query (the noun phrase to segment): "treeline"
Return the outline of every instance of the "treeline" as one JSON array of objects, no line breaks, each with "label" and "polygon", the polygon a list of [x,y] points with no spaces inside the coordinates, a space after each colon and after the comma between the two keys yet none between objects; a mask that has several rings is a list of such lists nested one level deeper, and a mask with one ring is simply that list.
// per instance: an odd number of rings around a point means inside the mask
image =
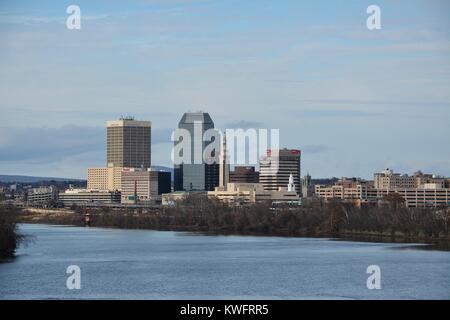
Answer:
[{"label": "treeline", "polygon": [[10,205],[4,205],[0,204],[0,260],[2,260],[13,257],[16,250],[19,245],[25,238],[18,233],[17,226],[17,221],[19,213],[18,209]]},{"label": "treeline", "polygon": [[181,231],[195,231],[230,234],[275,235],[323,237],[384,237],[386,241],[421,240],[427,242],[438,239],[449,241],[448,225],[450,218],[450,211],[446,209],[409,209],[404,207],[401,200],[395,197],[387,198],[383,207],[358,207],[353,204],[338,201],[324,202],[317,200],[301,207],[290,208],[288,207],[272,208],[269,203],[261,203],[245,206],[234,207],[200,195],[194,195],[172,207],[149,211],[142,209],[126,209],[119,210],[75,208],[75,214],[66,215],[48,219],[40,222],[83,225],[85,214],[89,212],[91,220],[91,226],[136,229],[172,230]]}]

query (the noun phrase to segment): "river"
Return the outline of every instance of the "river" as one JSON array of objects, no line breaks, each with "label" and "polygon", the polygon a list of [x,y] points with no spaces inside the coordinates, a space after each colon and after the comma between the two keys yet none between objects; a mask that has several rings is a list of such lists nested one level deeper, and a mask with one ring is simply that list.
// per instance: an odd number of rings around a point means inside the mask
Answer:
[{"label": "river", "polygon": [[[407,244],[368,243],[309,238],[198,235],[190,233],[140,230],[127,230],[22,224],[19,230],[24,234],[31,235],[34,240],[28,246],[20,247],[14,260],[0,264],[0,299],[450,299],[450,252],[426,250]],[[67,277],[66,270],[69,265],[79,265],[81,289],[69,290],[66,285]],[[368,290],[366,283],[369,276],[366,272],[369,265],[377,265],[380,269],[381,289]]]}]

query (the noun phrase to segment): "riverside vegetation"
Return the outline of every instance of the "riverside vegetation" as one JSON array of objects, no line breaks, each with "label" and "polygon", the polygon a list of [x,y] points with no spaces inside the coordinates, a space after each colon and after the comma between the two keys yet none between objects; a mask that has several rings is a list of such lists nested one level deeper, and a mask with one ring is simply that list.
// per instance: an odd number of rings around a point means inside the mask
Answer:
[{"label": "riverside vegetation", "polygon": [[25,240],[24,236],[18,233],[17,226],[17,221],[19,214],[19,210],[13,206],[0,204],[0,261],[13,257],[17,248],[19,244]]},{"label": "riverside vegetation", "polygon": [[328,237],[367,241],[443,243],[445,250],[449,248],[450,239],[448,229],[450,218],[450,209],[406,208],[402,199],[394,195],[386,198],[382,207],[358,207],[351,203],[336,201],[325,202],[316,200],[310,202],[301,207],[288,207],[272,208],[269,203],[260,203],[236,207],[227,205],[217,200],[200,195],[193,195],[171,207],[164,207],[156,209],[121,209],[73,207],[70,211],[38,214],[24,211],[20,218],[21,222],[76,225],[80,226],[84,225],[84,217],[88,213],[91,219],[91,226],[132,229],[144,229],[199,232],[221,234]]}]

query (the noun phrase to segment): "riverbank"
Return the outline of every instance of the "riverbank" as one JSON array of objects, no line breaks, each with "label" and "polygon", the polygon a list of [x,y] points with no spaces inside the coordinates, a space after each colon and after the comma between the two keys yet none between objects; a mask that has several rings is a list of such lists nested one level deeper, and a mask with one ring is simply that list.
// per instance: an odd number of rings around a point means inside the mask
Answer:
[{"label": "riverbank", "polygon": [[[113,212],[97,209],[34,209],[24,210],[20,215],[19,219],[20,223],[85,226],[85,215],[89,213],[90,221],[90,226],[105,228],[132,229],[140,229],[164,231],[173,231],[192,232],[211,235],[238,235],[261,236],[294,237],[329,238],[354,241],[392,243],[416,243],[427,244],[429,248],[434,249],[450,251],[450,239],[444,232],[427,234],[420,232],[405,232],[401,230],[388,229],[376,230],[372,228],[367,230],[347,229],[341,227],[332,229],[328,228],[326,224],[316,222],[312,224],[310,220],[321,218],[322,211],[315,214],[310,212],[306,217],[303,211],[294,212],[288,211],[273,212],[269,211],[270,216],[266,216],[267,212],[261,207],[258,214],[253,214],[254,207],[235,212],[234,215],[222,216],[221,211],[214,211],[214,215],[209,215],[203,211],[201,215],[193,215],[191,209],[186,212],[186,206],[176,210],[168,209],[164,212],[160,211],[153,212],[139,211],[128,211],[118,210]],[[298,223],[302,218],[302,224]]]},{"label": "riverbank", "polygon": [[0,205],[0,262],[14,257],[15,252],[20,243],[24,240],[24,236],[18,233],[17,226],[19,213],[18,209],[12,206]]}]

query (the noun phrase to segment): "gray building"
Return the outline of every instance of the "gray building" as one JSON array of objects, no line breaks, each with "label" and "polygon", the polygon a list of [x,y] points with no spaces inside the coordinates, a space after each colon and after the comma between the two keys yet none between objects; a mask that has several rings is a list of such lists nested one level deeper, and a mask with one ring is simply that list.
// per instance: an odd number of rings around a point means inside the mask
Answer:
[{"label": "gray building", "polygon": [[57,188],[54,186],[47,186],[49,187],[44,187],[32,188],[27,191],[27,204],[31,206],[47,206],[51,204],[51,202],[56,202],[58,194],[57,192]]},{"label": "gray building", "polygon": [[[207,164],[203,158],[203,153],[208,145],[215,141],[204,141],[203,137],[205,132],[210,129],[214,129],[214,124],[209,114],[202,112],[189,112],[184,114],[179,123],[178,128],[183,129],[190,135],[190,146],[186,146],[191,150],[183,150],[182,153],[186,152],[185,156],[190,153],[190,158],[186,162],[174,164],[174,191],[208,191],[213,190],[219,183],[219,164],[217,160],[211,164]],[[174,141],[176,151],[178,143],[183,143],[184,136]],[[219,148],[220,150],[220,141]]]},{"label": "gray building", "polygon": [[59,193],[59,201],[65,206],[77,205],[96,204],[100,204],[104,203],[109,204],[120,203],[121,199],[121,193],[118,191],[107,191],[80,189],[69,189],[64,192]]},{"label": "gray building", "polygon": [[117,121],[107,121],[107,166],[111,167],[150,168],[151,164],[151,121],[137,121],[132,118],[122,118]]}]

